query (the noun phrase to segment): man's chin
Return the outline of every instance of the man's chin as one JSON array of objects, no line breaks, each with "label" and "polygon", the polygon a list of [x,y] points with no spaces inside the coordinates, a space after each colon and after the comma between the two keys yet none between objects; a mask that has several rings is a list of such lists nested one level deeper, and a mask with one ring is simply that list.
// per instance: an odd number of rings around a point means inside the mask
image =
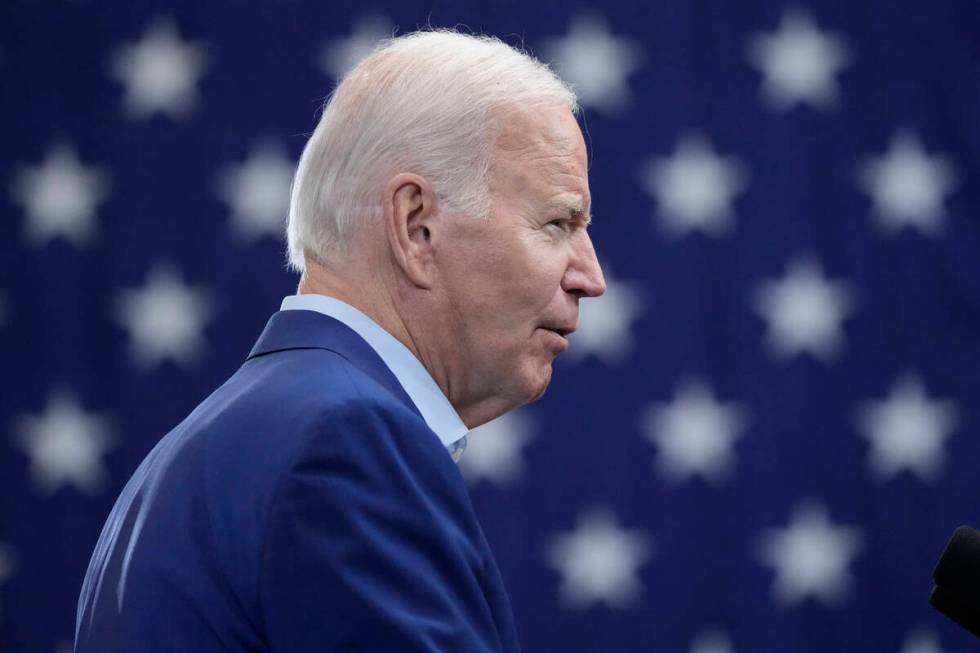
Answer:
[{"label": "man's chin", "polygon": [[552,376],[552,366],[550,362],[539,369],[533,380],[529,382],[527,395],[529,398],[523,403],[533,403],[542,397],[545,393],[550,383]]}]

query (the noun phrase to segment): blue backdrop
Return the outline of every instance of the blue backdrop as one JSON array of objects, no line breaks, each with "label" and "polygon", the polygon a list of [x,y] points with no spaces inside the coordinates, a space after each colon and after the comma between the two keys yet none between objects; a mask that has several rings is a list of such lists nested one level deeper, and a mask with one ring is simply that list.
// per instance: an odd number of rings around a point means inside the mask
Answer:
[{"label": "blue backdrop", "polygon": [[11,1],[0,7],[0,363],[0,651],[55,653],[70,650],[77,594],[97,535],[121,487],[151,446],[241,363],[266,320],[297,281],[285,268],[281,232],[292,168],[338,75],[381,36],[422,26],[456,26],[494,34],[553,63],[579,90],[592,163],[593,237],[607,273],[609,293],[582,306],[581,324],[545,398],[474,433],[461,465],[510,592],[524,650],[591,652],[975,651],[971,638],[928,607],[931,568],[956,525],[980,522],[980,187],[980,5],[973,1],[753,2],[447,2],[108,3]]}]

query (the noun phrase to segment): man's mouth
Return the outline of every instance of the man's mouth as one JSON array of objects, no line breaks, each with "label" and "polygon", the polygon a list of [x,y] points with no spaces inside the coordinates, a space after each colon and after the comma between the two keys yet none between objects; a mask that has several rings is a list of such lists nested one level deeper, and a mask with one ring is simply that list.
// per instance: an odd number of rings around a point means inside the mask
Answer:
[{"label": "man's mouth", "polygon": [[547,327],[541,327],[547,330],[556,333],[564,338],[566,337],[574,331],[574,329],[567,329]]},{"label": "man's mouth", "polygon": [[556,333],[564,338],[565,338],[576,330],[574,323],[564,323],[558,324],[542,325],[540,328]]},{"label": "man's mouth", "polygon": [[555,353],[559,353],[565,350],[569,344],[567,336],[574,332],[574,328],[546,326],[542,326],[541,329],[556,335],[558,339],[554,343],[557,348]]}]

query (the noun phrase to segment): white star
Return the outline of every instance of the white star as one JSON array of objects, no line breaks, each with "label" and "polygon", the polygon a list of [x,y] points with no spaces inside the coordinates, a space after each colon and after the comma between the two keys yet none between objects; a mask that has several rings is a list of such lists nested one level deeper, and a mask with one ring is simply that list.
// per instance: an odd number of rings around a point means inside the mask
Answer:
[{"label": "white star", "polygon": [[859,166],[857,172],[857,182],[860,188],[872,196],[873,204],[873,215],[880,230],[887,234],[893,234],[905,227],[918,228],[924,235],[936,236],[942,231],[944,224],[944,197],[955,188],[957,177],[951,158],[943,155],[928,156],[915,135],[909,131],[899,131],[892,139],[887,153],[879,158],[870,157]]},{"label": "white star", "polygon": [[789,607],[811,596],[829,605],[839,603],[846,597],[852,583],[848,566],[857,555],[861,542],[859,530],[852,527],[834,527],[829,520],[825,509],[820,505],[809,503],[797,508],[787,528],[768,530],[760,539],[759,556],[762,563],[772,568],[776,575],[773,587],[774,598],[782,607]]},{"label": "white star", "polygon": [[512,485],[522,477],[525,466],[520,451],[532,439],[533,423],[525,412],[511,412],[474,429],[469,433],[466,454],[460,461],[460,467],[467,481],[474,484],[485,478],[500,486]]},{"label": "white star", "polygon": [[900,653],[942,653],[941,643],[935,633],[923,630],[915,630],[909,634],[905,641]]},{"label": "white star", "polygon": [[730,639],[725,633],[715,630],[709,630],[701,633],[693,640],[689,653],[733,653],[734,650]]},{"label": "white star", "polygon": [[627,107],[630,102],[630,92],[626,79],[642,64],[642,49],[631,40],[611,34],[607,23],[601,17],[590,15],[576,17],[571,23],[568,33],[562,38],[547,39],[541,49],[545,57],[553,62],[561,76],[574,87],[581,105],[585,107],[594,107],[603,113],[612,113]]},{"label": "white star", "polygon": [[638,577],[638,569],[651,554],[652,548],[648,538],[642,531],[621,529],[617,526],[615,516],[607,510],[594,509],[583,513],[579,518],[576,529],[571,534],[555,536],[545,552],[549,564],[558,570],[562,578],[559,594],[565,605],[573,609],[584,609],[597,602],[605,602],[608,606],[621,609],[638,600],[644,589]]},{"label": "white star", "polygon": [[590,298],[579,303],[579,317],[576,330],[570,337],[570,346],[562,358],[569,361],[581,360],[591,354],[611,364],[627,361],[634,348],[631,326],[643,312],[642,292],[639,284],[617,281],[613,278],[609,267],[604,265],[603,269],[607,288],[605,293],[597,298]]},{"label": "white star", "polygon": [[717,155],[709,141],[703,135],[691,134],[680,139],[672,156],[665,158],[654,158],[647,164],[641,174],[641,182],[645,191],[656,198],[658,205],[657,215],[663,230],[669,237],[677,238],[697,229],[709,236],[724,236],[731,232],[735,216],[732,205],[734,198],[746,188],[748,176],[745,168],[736,158]]},{"label": "white star", "polygon": [[232,209],[232,229],[239,239],[246,243],[253,242],[265,235],[282,236],[289,207],[290,191],[295,164],[288,156],[285,147],[279,143],[266,140],[254,145],[247,160],[242,165],[226,167],[217,177],[217,193]]},{"label": "white star", "polygon": [[108,474],[101,458],[115,443],[110,433],[109,419],[104,415],[84,412],[75,397],[66,391],[56,391],[51,394],[44,412],[37,416],[21,416],[18,421],[18,443],[31,460],[30,470],[36,484],[41,491],[50,494],[56,492],[62,485],[72,484],[81,491],[93,495],[102,490]]},{"label": "white star", "polygon": [[816,108],[825,109],[837,106],[839,99],[839,89],[835,76],[850,63],[849,51],[843,39],[833,34],[820,31],[809,14],[794,8],[786,11],[776,32],[769,34],[757,34],[750,41],[748,51],[750,60],[763,73],[762,93],[771,106],[779,110],[791,109],[795,104],[808,102]]},{"label": "white star", "polygon": [[142,289],[121,291],[116,304],[117,321],[128,330],[131,338],[131,353],[137,364],[145,370],[152,369],[168,358],[184,366],[192,364],[201,355],[206,343],[202,334],[205,325],[212,319],[214,312],[209,294],[204,288],[186,286],[175,271],[167,266],[159,266],[151,272],[146,284]]},{"label": "white star", "polygon": [[930,400],[919,377],[907,375],[895,381],[890,397],[882,401],[866,401],[857,412],[857,425],[863,436],[870,441],[869,466],[879,480],[885,480],[907,469],[924,481],[935,481],[942,471],[944,460],[944,444],[955,425],[956,410],[951,400]]},{"label": "white star", "polygon": [[378,45],[381,40],[392,37],[393,27],[389,20],[383,15],[368,15],[357,20],[352,27],[350,37],[330,40],[321,48],[318,58],[319,67],[324,74],[335,79],[339,80],[358,63],[369,55]]},{"label": "white star", "polygon": [[66,143],[58,143],[50,149],[43,163],[36,167],[22,167],[12,178],[11,191],[13,200],[25,208],[25,239],[29,245],[40,246],[59,236],[64,238],[76,246],[86,245],[92,238],[97,228],[96,220],[96,207],[108,197],[110,186],[108,174],[101,168],[94,166],[85,167],[81,164],[73,147]]},{"label": "white star", "polygon": [[709,386],[701,380],[689,380],[680,386],[672,403],[654,404],[647,409],[643,421],[644,436],[658,446],[657,469],[664,478],[673,483],[681,482],[693,475],[700,475],[705,481],[717,483],[729,478],[737,462],[732,449],[745,426],[745,411],[735,403],[723,403],[716,400]]},{"label": "white star", "polygon": [[767,323],[766,343],[773,355],[782,359],[788,359],[807,351],[816,358],[827,361],[835,357],[843,347],[844,335],[841,322],[854,310],[854,294],[844,282],[832,282],[824,276],[818,263],[810,257],[802,257],[791,263],[783,280],[760,282],[755,295],[755,308]]},{"label": "white star", "polygon": [[176,24],[170,18],[158,18],[149,25],[138,43],[128,43],[119,47],[111,59],[109,68],[110,74],[125,86],[124,109],[131,119],[141,119],[149,117],[158,112],[165,114],[174,120],[188,116],[199,102],[197,83],[206,71],[208,58],[205,47],[201,43],[181,40]]}]

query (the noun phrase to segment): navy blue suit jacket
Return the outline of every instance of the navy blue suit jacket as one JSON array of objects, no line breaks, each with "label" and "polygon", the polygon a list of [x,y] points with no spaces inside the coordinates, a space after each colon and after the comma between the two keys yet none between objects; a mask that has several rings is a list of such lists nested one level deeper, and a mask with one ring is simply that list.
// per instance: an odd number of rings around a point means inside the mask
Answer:
[{"label": "navy blue suit jacket", "polygon": [[446,449],[377,354],[356,333],[338,321],[315,312],[296,310],[275,313],[244,365],[153,449],[124,488],[102,532],[82,587],[76,626],[76,653],[256,651],[284,652],[510,652],[519,650],[509,602],[496,565],[473,510],[464,481]]}]

